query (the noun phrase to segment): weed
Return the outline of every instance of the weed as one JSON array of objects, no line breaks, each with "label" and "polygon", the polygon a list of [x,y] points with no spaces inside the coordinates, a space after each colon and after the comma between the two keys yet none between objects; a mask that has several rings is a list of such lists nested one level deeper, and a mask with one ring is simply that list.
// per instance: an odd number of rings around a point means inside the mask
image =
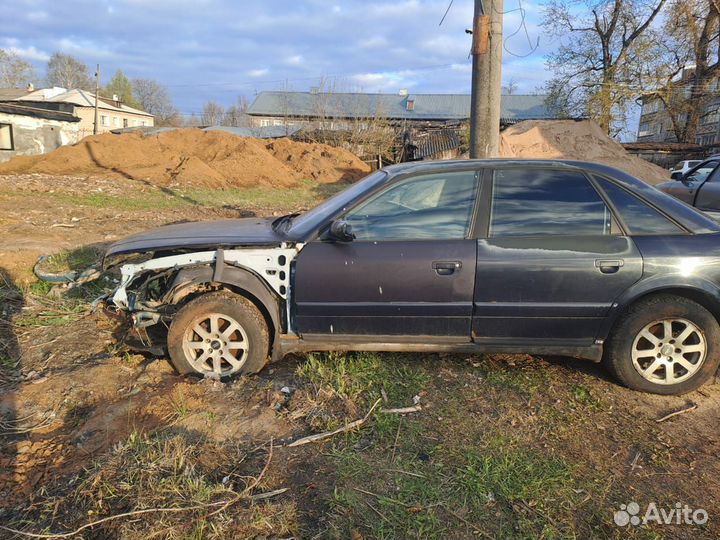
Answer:
[{"label": "weed", "polygon": [[484,377],[487,383],[498,388],[512,390],[531,398],[537,395],[537,393],[548,385],[550,381],[547,369],[542,366],[534,365],[531,363],[524,363],[518,366],[513,366],[503,363],[498,363],[491,361],[486,361],[483,366],[483,371]]},{"label": "weed", "polygon": [[0,355],[0,370],[5,371],[14,371],[19,363],[8,356]]},{"label": "weed", "polygon": [[570,390],[573,405],[577,408],[596,409],[600,406],[600,400],[592,394],[590,390],[586,386],[579,384],[573,384],[570,386]]},{"label": "weed", "polygon": [[94,407],[89,404],[83,404],[74,402],[70,402],[68,406],[67,410],[64,416],[64,425],[70,429],[74,429],[83,424],[92,413]]},{"label": "weed", "polygon": [[186,418],[190,414],[190,409],[185,395],[181,388],[177,388],[172,394],[169,399],[171,411],[166,417],[166,421],[173,422]]},{"label": "weed", "polygon": [[309,354],[305,363],[298,367],[297,376],[308,380],[317,387],[329,388],[343,398],[371,402],[384,395],[388,398],[390,404],[407,405],[412,399],[430,380],[428,373],[414,360],[413,365],[408,365],[409,357],[398,354],[358,353],[336,353]]},{"label": "weed", "polygon": [[66,273],[72,271],[76,271],[83,270],[98,262],[102,254],[100,250],[93,247],[84,246],[73,250],[63,250],[46,258],[40,262],[39,266],[42,271],[47,273],[56,274]]},{"label": "weed", "polygon": [[49,282],[43,281],[36,281],[27,286],[27,291],[28,293],[35,296],[46,296],[55,285],[55,284]]},{"label": "weed", "polygon": [[87,305],[59,300],[42,303],[38,309],[27,311],[16,318],[14,322],[17,326],[24,327],[40,327],[63,326],[67,325],[80,319],[87,313],[89,309]]}]

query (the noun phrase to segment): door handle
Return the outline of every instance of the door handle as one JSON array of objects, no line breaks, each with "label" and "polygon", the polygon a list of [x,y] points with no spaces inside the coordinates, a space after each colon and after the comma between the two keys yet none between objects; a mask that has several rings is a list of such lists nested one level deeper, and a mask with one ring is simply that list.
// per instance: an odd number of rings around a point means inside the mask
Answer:
[{"label": "door handle", "polygon": [[601,273],[608,274],[612,274],[618,272],[621,267],[625,265],[623,259],[605,260],[598,259],[595,262],[596,269],[597,267]]},{"label": "door handle", "polygon": [[451,275],[462,267],[462,261],[435,261],[432,263],[432,267],[438,275],[444,276],[447,275]]}]

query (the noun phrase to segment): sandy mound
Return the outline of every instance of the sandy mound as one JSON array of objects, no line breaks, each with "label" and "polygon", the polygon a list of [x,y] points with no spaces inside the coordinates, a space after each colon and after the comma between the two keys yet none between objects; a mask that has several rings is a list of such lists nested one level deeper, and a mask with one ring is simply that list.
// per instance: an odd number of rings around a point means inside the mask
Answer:
[{"label": "sandy mound", "polygon": [[322,183],[333,183],[343,179],[348,175],[352,177],[360,167],[363,171],[370,170],[364,162],[360,162],[353,154],[328,145],[296,142],[286,139],[279,139],[268,144],[267,148],[272,154],[277,159],[300,174],[304,178],[311,178]]},{"label": "sandy mound", "polygon": [[609,138],[594,121],[560,120],[558,121],[524,121],[510,127],[501,133],[500,157],[534,158],[541,159],[569,159],[598,162],[618,168],[653,185],[669,180],[669,173],[664,169],[635,156],[629,155],[619,143]]},{"label": "sandy mound", "polygon": [[43,156],[20,157],[0,165],[0,174],[41,173],[52,175],[73,175],[84,174],[96,176],[120,175],[129,178],[146,181],[159,186],[173,185],[218,188],[265,186],[289,187],[306,178],[328,183],[359,178],[370,172],[368,166],[346,150],[327,146],[298,143],[286,139],[270,142],[240,137],[226,132],[216,131],[207,132],[197,129],[180,129],[147,137],[138,132],[119,135],[105,134],[85,138],[76,145],[63,147]]}]

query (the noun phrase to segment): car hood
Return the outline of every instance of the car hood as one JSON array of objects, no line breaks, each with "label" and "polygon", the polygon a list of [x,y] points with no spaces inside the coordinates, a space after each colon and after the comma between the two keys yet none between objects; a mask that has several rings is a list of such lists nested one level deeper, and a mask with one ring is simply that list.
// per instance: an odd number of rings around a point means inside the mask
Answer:
[{"label": "car hood", "polygon": [[192,222],[170,225],[126,237],[110,246],[106,253],[106,257],[125,254],[178,249],[194,249],[249,245],[264,245],[282,242],[284,238],[273,230],[272,225],[273,218],[246,218],[199,222]]}]

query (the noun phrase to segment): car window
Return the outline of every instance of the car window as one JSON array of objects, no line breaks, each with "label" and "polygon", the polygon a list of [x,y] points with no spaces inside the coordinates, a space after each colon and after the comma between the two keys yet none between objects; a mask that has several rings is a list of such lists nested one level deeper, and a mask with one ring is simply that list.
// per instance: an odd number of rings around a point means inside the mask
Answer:
[{"label": "car window", "polygon": [[704,164],[698,168],[690,172],[684,179],[686,181],[695,181],[700,182],[704,181],[713,170],[717,167],[718,163],[717,161],[713,161]]},{"label": "car window", "polygon": [[685,162],[681,161],[674,165],[671,170],[682,170],[684,167]]},{"label": "car window", "polygon": [[410,178],[396,183],[350,211],[345,218],[351,226],[357,240],[370,240],[461,239],[466,237],[470,226],[477,188],[477,176],[474,171],[462,172],[441,173]]},{"label": "car window", "polygon": [[594,177],[616,209],[628,229],[629,235],[676,234],[680,234],[684,232],[680,227],[629,192],[606,179]]},{"label": "car window", "polygon": [[612,233],[612,215],[600,196],[584,175],[575,172],[554,170],[509,169],[495,171],[494,177],[489,235],[493,237],[557,235],[603,235]]}]

